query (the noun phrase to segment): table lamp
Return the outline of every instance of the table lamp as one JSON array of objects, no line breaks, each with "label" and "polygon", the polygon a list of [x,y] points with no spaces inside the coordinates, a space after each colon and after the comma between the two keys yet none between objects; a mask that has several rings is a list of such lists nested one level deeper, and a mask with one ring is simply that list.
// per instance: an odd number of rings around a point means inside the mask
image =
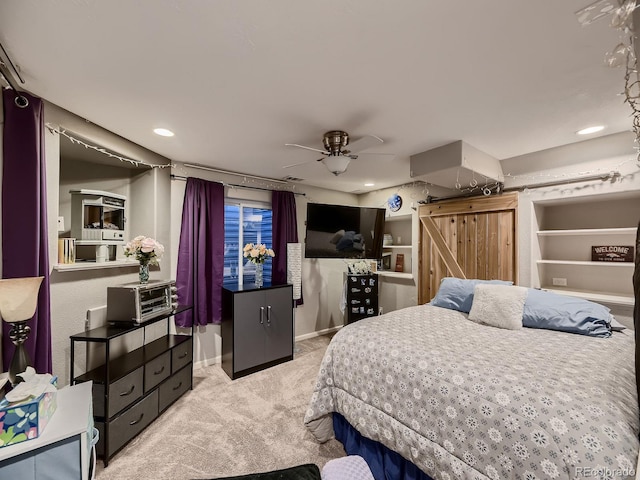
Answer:
[{"label": "table lamp", "polygon": [[13,386],[22,381],[17,375],[25,371],[27,367],[31,365],[31,361],[24,345],[31,329],[26,323],[34,316],[37,306],[38,296],[41,283],[44,276],[19,278],[0,279],[0,315],[4,321],[11,324],[11,329],[9,333],[9,338],[16,347],[9,368],[9,380]]}]

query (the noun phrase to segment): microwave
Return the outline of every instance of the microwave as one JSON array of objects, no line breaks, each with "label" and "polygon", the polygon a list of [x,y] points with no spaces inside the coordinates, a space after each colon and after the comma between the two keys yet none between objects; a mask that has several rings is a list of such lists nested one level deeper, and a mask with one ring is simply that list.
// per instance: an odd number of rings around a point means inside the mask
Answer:
[{"label": "microwave", "polygon": [[142,323],[155,317],[169,313],[177,308],[177,289],[173,280],[155,280],[145,284],[135,282],[107,288],[107,322],[115,322]]}]

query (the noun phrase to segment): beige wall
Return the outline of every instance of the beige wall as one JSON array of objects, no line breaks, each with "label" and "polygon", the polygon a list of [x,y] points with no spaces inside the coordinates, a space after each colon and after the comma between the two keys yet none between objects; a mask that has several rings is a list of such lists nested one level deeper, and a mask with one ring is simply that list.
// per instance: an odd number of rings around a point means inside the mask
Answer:
[{"label": "beige wall", "polygon": [[[86,328],[88,315],[99,323],[106,304],[106,290],[108,286],[137,280],[137,271],[132,266],[72,272],[51,271],[51,301],[53,357],[53,373],[59,376],[61,385],[68,383],[70,352],[69,336]],[[167,169],[145,170],[133,176],[128,192],[131,202],[150,206],[148,211],[138,209],[129,213],[140,230],[129,235],[142,234],[153,236],[166,245],[167,250],[159,271],[152,272],[152,278],[175,278],[184,186],[184,181],[169,179],[170,173],[232,183],[243,183],[243,177],[196,170],[179,165],[172,172]],[[344,323],[340,308],[345,261],[334,259],[302,259],[304,305],[296,310],[296,336],[300,339],[340,327]],[[541,171],[555,175],[587,169],[612,167],[626,161],[635,153],[628,135],[621,135],[601,141],[529,155],[524,163],[528,169],[511,159],[503,161],[504,173],[531,174],[539,182],[549,180],[540,176]],[[413,232],[414,252],[417,245],[418,219],[412,208],[429,193],[421,186],[402,186],[359,195],[343,193],[301,185],[294,190],[307,196],[296,196],[300,241],[304,241],[306,206],[308,202],[383,207],[391,194],[399,193],[404,201],[400,214],[409,213],[413,214]],[[567,189],[555,187],[520,195],[519,249],[522,285],[532,284],[532,202],[537,196],[582,194],[640,188],[636,162],[625,164],[622,169],[626,175],[620,183],[578,184]],[[48,103],[45,109],[46,121],[80,135],[92,144],[103,146],[126,157],[164,165],[168,160]],[[57,260],[57,217],[61,212],[66,218],[65,207],[59,212],[58,198],[69,185],[59,185],[59,136],[47,131],[46,140],[50,259],[52,266]],[[380,302],[386,311],[415,304],[417,300],[416,276],[411,280],[383,280]],[[214,363],[220,357],[220,331],[219,326],[210,325],[197,328],[195,362],[202,364]],[[249,201],[270,202],[270,193],[240,188],[227,189],[227,196]],[[594,146],[602,146],[604,152],[594,157]],[[84,361],[83,352],[76,351],[79,365]],[[415,253],[413,273],[418,273]],[[581,163],[581,148],[585,154]],[[536,183],[529,180],[520,183]],[[615,152],[607,156],[606,151]]]},{"label": "beige wall", "polygon": [[[506,186],[532,185],[574,177],[577,172],[585,174],[606,174],[613,170],[619,172],[622,176],[616,180],[598,180],[538,188],[531,188],[520,191],[518,203],[518,217],[519,285],[533,287],[540,287],[536,261],[541,257],[536,238],[538,227],[535,206],[537,202],[561,200],[569,202],[617,193],[636,192],[640,189],[640,165],[637,161],[633,134],[621,133],[572,145],[530,154],[526,156],[525,162],[506,161],[507,168],[518,177],[507,181]],[[608,304],[616,318],[628,326],[632,325],[632,311],[630,307]],[[635,225],[640,219],[635,217],[630,222]],[[571,228],[568,218],[566,228]],[[606,284],[606,278],[602,278],[603,284]]]},{"label": "beige wall", "polygon": [[[76,188],[87,178],[93,177],[96,171],[108,173],[114,168],[106,165],[84,165],[93,170],[92,175],[84,175],[82,170],[76,171],[76,175],[69,184],[60,185],[60,136],[47,130],[45,134],[45,147],[47,166],[47,178],[50,270],[51,274],[51,306],[53,373],[59,377],[59,383],[63,385],[69,383],[70,365],[70,335],[81,332],[87,327],[95,327],[104,321],[107,287],[137,280],[137,271],[135,267],[104,268],[95,270],[59,271],[52,268],[57,262],[57,217],[61,214],[65,216],[65,229],[71,226],[66,200],[69,187]],[[166,159],[144,149],[53,105],[46,103],[45,108],[45,121],[74,133],[94,145],[105,147],[126,157],[158,164],[168,163]],[[150,204],[147,213],[155,221],[153,231],[146,234],[152,235],[167,246],[168,256],[172,255],[168,232],[169,219],[162,216],[160,210],[168,211],[168,196],[165,189],[161,189],[162,176],[168,188],[169,172],[158,169],[147,169],[141,175],[152,176],[142,187],[143,182],[133,182],[128,186],[119,185],[120,180],[107,180],[106,184],[92,184],[83,186],[103,190],[111,188],[127,192],[127,198],[135,199],[144,192],[145,197],[153,195],[163,201]],[[84,369],[85,349],[80,343],[76,351],[76,368]],[[163,278],[170,276],[168,264],[161,264],[160,271],[152,271],[152,278]],[[59,209],[59,197],[63,198],[63,206]],[[151,228],[152,220],[148,226],[143,224],[143,228]],[[139,339],[129,339],[135,344]]]},{"label": "beige wall", "polygon": [[[339,309],[342,290],[342,276],[345,269],[344,261],[337,259],[302,259],[302,283],[304,304],[295,310],[296,338],[301,339],[338,328],[343,325],[343,316]],[[356,195],[306,186],[296,186],[295,192],[305,195],[295,195],[298,220],[298,230],[300,243],[304,241],[307,203],[330,203],[350,205],[358,205],[358,199]],[[195,345],[195,362],[202,364],[211,364],[220,361],[221,346],[220,327],[215,324],[198,328]],[[171,181],[171,243],[177,248],[179,241],[181,218],[185,187],[185,181],[176,179]],[[191,176],[213,181],[218,181],[228,184],[242,184],[246,180],[241,176],[224,174],[186,167],[181,164],[176,164],[175,175],[185,177]],[[225,196],[244,202],[271,203],[271,192],[254,189],[226,187]],[[249,186],[260,186],[264,188],[278,188],[279,184],[249,180],[245,184]],[[177,269],[177,255],[171,258],[171,270],[174,276]]]}]

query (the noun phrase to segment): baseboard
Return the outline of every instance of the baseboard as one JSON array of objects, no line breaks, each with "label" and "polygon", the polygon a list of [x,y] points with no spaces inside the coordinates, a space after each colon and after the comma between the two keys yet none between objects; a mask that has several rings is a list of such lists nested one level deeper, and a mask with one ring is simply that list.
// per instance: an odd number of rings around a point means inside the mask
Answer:
[{"label": "baseboard", "polygon": [[211,359],[206,359],[195,362],[194,361],[193,367],[194,369],[198,368],[202,368],[218,364],[221,364],[221,355],[219,355]]},{"label": "baseboard", "polygon": [[295,339],[296,342],[316,337],[330,334],[335,332],[339,330],[344,326],[341,325],[339,326],[333,327],[313,332],[306,334],[296,336]]},{"label": "baseboard", "polygon": [[[333,327],[313,332],[307,334],[299,335],[295,337],[295,341],[297,342],[308,339],[330,334],[336,332],[344,326],[340,325],[340,326]],[[202,368],[217,364],[221,364],[221,354],[215,357],[194,362],[193,367],[194,369],[198,368]]]}]

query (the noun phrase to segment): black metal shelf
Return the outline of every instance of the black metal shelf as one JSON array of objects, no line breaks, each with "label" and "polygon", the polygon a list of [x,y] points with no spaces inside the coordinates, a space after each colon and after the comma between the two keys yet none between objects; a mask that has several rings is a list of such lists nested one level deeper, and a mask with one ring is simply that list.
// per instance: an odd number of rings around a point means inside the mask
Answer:
[{"label": "black metal shelf", "polygon": [[111,360],[109,366],[109,380],[106,379],[106,364],[103,364],[71,380],[75,383],[88,381],[92,381],[97,384],[112,383],[134,371],[141,366],[180,344],[191,339],[191,335],[167,335],[114,359]]},{"label": "black metal shelf", "polygon": [[83,332],[78,333],[70,336],[71,341],[102,342],[107,341],[143,328],[155,323],[189,310],[193,307],[181,305],[169,312],[160,315],[154,318],[148,320],[142,323],[126,322],[119,323],[113,322],[106,326],[100,327]]}]

